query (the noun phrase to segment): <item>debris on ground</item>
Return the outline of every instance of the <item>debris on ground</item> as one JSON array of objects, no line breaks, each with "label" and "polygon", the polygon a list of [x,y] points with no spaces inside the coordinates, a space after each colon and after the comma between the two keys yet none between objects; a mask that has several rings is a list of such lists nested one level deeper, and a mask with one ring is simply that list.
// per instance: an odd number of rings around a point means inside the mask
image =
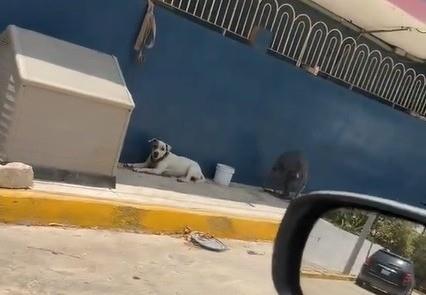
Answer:
[{"label": "debris on ground", "polygon": [[192,230],[190,227],[186,226],[185,227],[183,231],[184,238],[185,237],[187,237],[191,234]]},{"label": "debris on ground", "polygon": [[185,227],[183,231],[181,236],[179,237],[183,237],[185,241],[185,243],[189,245],[193,245],[192,241],[191,240],[191,235],[190,237],[192,230],[190,227],[186,226]]},{"label": "debris on ground", "polygon": [[263,251],[257,251],[251,250],[247,250],[247,254],[252,255],[259,255],[261,256],[267,254]]},{"label": "debris on ground", "polygon": [[208,233],[204,233],[199,231],[193,231],[190,227],[186,226],[182,232],[182,236],[186,242],[185,243],[189,245],[198,247],[217,252],[221,252],[229,249],[224,243],[217,239],[212,235]]},{"label": "debris on ground", "polygon": [[65,229],[66,225],[65,224],[57,223],[52,223],[54,222],[50,223],[49,222],[48,226],[55,227],[64,227]]},{"label": "debris on ground", "polygon": [[33,249],[42,251],[49,252],[54,255],[61,255],[66,256],[77,259],[81,259],[81,257],[80,256],[67,254],[63,252],[50,249],[46,248],[42,248],[38,247],[27,246],[28,249]]},{"label": "debris on ground", "polygon": [[191,232],[190,234],[191,242],[196,245],[208,250],[219,252],[220,252],[224,251],[228,249],[226,245],[219,240],[215,238],[211,235],[207,233],[199,232]]}]

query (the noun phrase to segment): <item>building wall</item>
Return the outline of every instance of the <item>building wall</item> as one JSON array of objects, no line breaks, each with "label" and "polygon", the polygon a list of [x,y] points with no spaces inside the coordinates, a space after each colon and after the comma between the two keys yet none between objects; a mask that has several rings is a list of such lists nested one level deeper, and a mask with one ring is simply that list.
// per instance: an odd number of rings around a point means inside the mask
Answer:
[{"label": "building wall", "polygon": [[259,185],[278,155],[284,151],[299,149],[305,152],[311,167],[309,189],[339,189],[391,197],[417,203],[425,198],[424,187],[426,155],[424,151],[426,123],[321,78],[312,76],[303,70],[265,54],[263,48],[253,48],[194,23],[163,8],[156,7],[157,37],[155,48],[147,52],[145,63],[138,66],[134,61],[133,45],[143,15],[145,2],[137,0],[77,0],[73,1],[35,0],[13,0],[2,6],[0,13],[0,29],[11,23],[44,33],[117,56],[136,104],[122,155],[122,161],[141,161],[148,153],[147,138],[158,137],[170,143],[176,153],[186,155],[200,162],[208,177],[212,177],[215,163],[221,162],[236,166],[235,181]]},{"label": "building wall", "polygon": [[[359,237],[355,235],[343,230],[320,218],[317,222],[312,230],[306,243],[303,255],[303,263],[312,266],[319,266],[329,271],[343,272],[350,256]],[[380,244],[375,244],[368,240],[366,240],[363,244],[351,270],[351,274],[358,275],[359,272],[363,264],[368,256],[383,248]]]}]

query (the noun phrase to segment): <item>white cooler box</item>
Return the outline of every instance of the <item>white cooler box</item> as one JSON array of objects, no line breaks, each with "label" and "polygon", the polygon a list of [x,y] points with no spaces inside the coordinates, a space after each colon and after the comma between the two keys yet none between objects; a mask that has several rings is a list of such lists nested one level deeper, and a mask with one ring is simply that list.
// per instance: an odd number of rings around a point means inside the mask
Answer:
[{"label": "white cooler box", "polygon": [[36,178],[60,180],[68,182],[111,186],[115,185],[115,171],[134,104],[132,97],[127,88],[118,63],[115,57],[41,34],[11,25],[0,36],[0,157],[3,162],[20,161],[34,166]]}]

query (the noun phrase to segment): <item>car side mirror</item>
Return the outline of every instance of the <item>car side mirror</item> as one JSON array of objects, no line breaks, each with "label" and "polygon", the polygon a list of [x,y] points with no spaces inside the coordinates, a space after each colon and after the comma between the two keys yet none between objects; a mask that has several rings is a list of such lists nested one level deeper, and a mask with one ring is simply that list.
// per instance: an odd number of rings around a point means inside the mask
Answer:
[{"label": "car side mirror", "polygon": [[[278,294],[291,295],[299,295],[328,294],[329,292],[323,289],[319,281],[312,281],[301,286],[302,267],[311,264],[321,268],[320,273],[324,273],[324,268],[331,268],[333,276],[337,273],[343,277],[347,277],[355,284],[360,271],[360,266],[358,262],[362,260],[362,255],[370,256],[370,251],[382,250],[394,254],[386,248],[385,242],[373,240],[372,236],[380,228],[373,225],[379,220],[396,221],[408,226],[413,232],[413,236],[423,237],[425,233],[424,227],[426,223],[426,210],[394,201],[365,195],[342,192],[314,192],[300,197],[291,202],[281,223],[275,240],[272,264],[272,275],[274,284]],[[408,286],[401,275],[401,294],[410,294],[415,288],[413,273],[412,278],[412,284]],[[358,218],[362,224],[353,230],[345,225],[346,221],[351,222],[353,218]],[[383,275],[392,275],[395,270],[390,267],[380,264],[378,271],[383,271]],[[371,249],[364,250],[368,241],[372,244]],[[426,271],[426,261],[422,260],[421,265]],[[323,286],[330,286],[329,282],[322,282]],[[405,256],[395,255],[404,260]],[[339,254],[345,256],[336,259]],[[334,243],[329,239],[336,239]],[[385,282],[391,280],[383,278]],[[422,276],[417,281],[423,280]],[[406,261],[412,261],[408,257]],[[342,243],[345,247],[343,252]]]}]

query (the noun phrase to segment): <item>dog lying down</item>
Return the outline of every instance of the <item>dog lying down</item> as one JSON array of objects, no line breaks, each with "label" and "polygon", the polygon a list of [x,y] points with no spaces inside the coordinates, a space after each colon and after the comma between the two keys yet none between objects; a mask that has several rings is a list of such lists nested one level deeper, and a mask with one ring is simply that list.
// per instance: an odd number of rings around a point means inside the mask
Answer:
[{"label": "dog lying down", "polygon": [[197,182],[204,182],[205,178],[198,163],[188,158],[176,155],[170,152],[171,146],[160,140],[156,139],[152,139],[149,141],[151,144],[151,152],[146,161],[142,163],[124,164],[124,166],[132,169],[133,171],[138,172],[173,177],[177,177],[177,180],[181,182],[188,182],[192,181]]}]

